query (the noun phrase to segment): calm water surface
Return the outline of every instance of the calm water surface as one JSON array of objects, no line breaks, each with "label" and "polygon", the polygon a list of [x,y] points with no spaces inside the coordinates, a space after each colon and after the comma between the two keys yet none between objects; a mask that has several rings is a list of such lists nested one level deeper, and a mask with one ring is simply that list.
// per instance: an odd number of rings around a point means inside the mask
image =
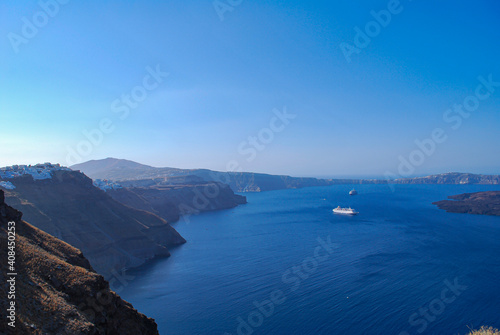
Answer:
[{"label": "calm water surface", "polygon": [[[430,202],[445,199],[448,195],[487,190],[499,190],[498,186],[456,185],[395,185],[395,192],[385,185],[356,185],[359,195],[351,197],[347,195],[352,185],[333,186],[246,194],[249,203],[230,210],[212,212],[189,217],[189,223],[182,220],[173,225],[188,242],[172,252],[172,257],[155,261],[128,273],[136,278],[118,292],[136,308],[156,320],[161,334],[466,334],[469,327],[488,325],[500,328],[500,217],[494,217],[447,213],[436,208]],[[331,210],[338,205],[351,206],[360,212],[359,216],[350,217],[335,215]]]}]

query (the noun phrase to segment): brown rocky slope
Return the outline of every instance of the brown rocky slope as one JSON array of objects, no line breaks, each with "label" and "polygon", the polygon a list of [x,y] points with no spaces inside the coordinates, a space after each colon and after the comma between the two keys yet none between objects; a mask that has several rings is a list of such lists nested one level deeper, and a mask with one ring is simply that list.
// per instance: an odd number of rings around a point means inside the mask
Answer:
[{"label": "brown rocky slope", "polygon": [[[0,262],[2,270],[0,277],[0,304],[2,319],[0,323],[0,334],[158,334],[156,322],[136,311],[131,304],[123,300],[109,288],[109,283],[92,269],[88,260],[82,255],[81,251],[21,220],[22,213],[6,205],[4,201],[4,193],[0,189],[0,245],[1,255]],[[16,241],[15,250],[15,270],[17,274],[15,282],[15,298],[7,301],[8,291],[13,291],[7,285],[6,271],[7,267],[7,238],[8,222],[15,222]],[[7,324],[8,320],[4,314],[10,301],[15,301],[15,329]]]}]

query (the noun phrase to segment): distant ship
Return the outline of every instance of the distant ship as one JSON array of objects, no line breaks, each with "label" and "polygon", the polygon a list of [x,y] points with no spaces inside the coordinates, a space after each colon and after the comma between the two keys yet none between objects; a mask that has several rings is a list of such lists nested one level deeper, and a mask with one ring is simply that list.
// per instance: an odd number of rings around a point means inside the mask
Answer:
[{"label": "distant ship", "polygon": [[356,195],[359,193],[353,188],[349,193],[349,195]]},{"label": "distant ship", "polygon": [[355,215],[359,213],[360,212],[357,212],[353,209],[349,207],[350,208],[341,208],[339,205],[337,208],[333,209],[333,212],[337,214],[351,215]]}]

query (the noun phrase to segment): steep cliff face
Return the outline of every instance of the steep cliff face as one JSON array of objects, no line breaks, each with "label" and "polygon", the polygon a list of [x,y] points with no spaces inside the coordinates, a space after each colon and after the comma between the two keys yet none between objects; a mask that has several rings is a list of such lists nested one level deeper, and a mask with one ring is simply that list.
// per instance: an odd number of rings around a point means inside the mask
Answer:
[{"label": "steep cliff face", "polygon": [[222,182],[228,184],[231,188],[237,192],[256,192],[285,189],[321,186],[328,186],[336,183],[336,181],[324,179],[294,177],[283,175],[272,175],[259,173],[245,172],[220,172],[202,169],[190,171],[194,175],[200,177],[206,180]]},{"label": "steep cliff face", "polygon": [[432,203],[438,206],[438,208],[446,210],[447,212],[476,214],[500,216],[500,191],[485,191],[487,192],[466,193],[458,195],[450,196],[448,198],[453,200],[444,200]]},{"label": "steep cliff face", "polygon": [[[79,250],[21,220],[22,213],[4,204],[4,192],[0,189],[0,245],[1,255],[0,262],[2,270],[0,274],[0,304],[2,319],[0,323],[0,333],[13,334],[158,334],[156,322],[133,309],[132,305],[122,299],[109,289],[109,283],[92,269],[89,262]],[[8,284],[4,269],[9,267],[7,256],[8,231],[13,231],[7,227],[14,227],[16,235],[15,242],[15,261],[13,265],[16,273],[13,299],[7,300],[8,293],[14,289]],[[15,301],[15,329],[7,324],[5,313],[8,307],[12,310],[11,301]],[[9,221],[16,224],[8,225]]]},{"label": "steep cliff face", "polygon": [[97,271],[109,278],[110,274],[123,268],[137,266],[156,256],[169,256],[168,248],[186,242],[165,220],[154,214],[126,206],[114,200],[104,192],[92,185],[92,180],[81,173],[73,171],[53,171],[51,179],[35,180],[29,175],[8,179],[16,188],[5,191],[7,203],[23,211],[25,219],[42,230],[82,250]]},{"label": "steep cliff face", "polygon": [[220,183],[210,182],[199,182],[194,185],[183,185],[167,186],[155,185],[147,187],[133,187],[121,189],[109,190],[107,193],[114,199],[127,205],[138,209],[149,210],[170,222],[177,221],[182,214],[190,214],[207,211],[232,208],[238,205],[246,203],[246,197],[235,194],[228,185]]}]

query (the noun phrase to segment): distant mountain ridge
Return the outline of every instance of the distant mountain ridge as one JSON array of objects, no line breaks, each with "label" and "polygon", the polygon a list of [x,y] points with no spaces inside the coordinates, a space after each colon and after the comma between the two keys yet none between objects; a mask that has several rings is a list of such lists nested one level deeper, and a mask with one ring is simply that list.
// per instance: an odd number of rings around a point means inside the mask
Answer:
[{"label": "distant mountain ridge", "polygon": [[500,175],[488,175],[465,173],[453,172],[433,175],[423,177],[396,179],[395,182],[401,184],[486,184],[484,185],[500,184]]},{"label": "distant mountain ridge", "polygon": [[157,168],[126,160],[111,158],[100,160],[95,160],[71,166],[72,170],[80,170],[93,179],[107,179],[119,182],[128,186],[143,186],[145,182],[151,184],[150,180],[156,180],[155,185],[170,185],[173,180],[178,183],[184,178],[198,177],[205,181],[213,181],[228,184],[234,192],[255,192],[293,188],[298,188],[314,186],[325,186],[337,184],[359,183],[361,180],[353,179],[326,179],[294,177],[283,175],[273,175],[260,173],[246,172],[223,172],[204,169],[180,169],[167,167],[165,168]]},{"label": "distant mountain ridge", "polygon": [[485,175],[453,172],[414,178],[402,178],[393,180],[379,179],[326,179],[293,177],[282,175],[275,175],[247,172],[222,172],[205,169],[193,169],[159,168],[144,165],[130,161],[112,158],[91,161],[72,166],[71,169],[80,170],[90,177],[96,179],[107,179],[117,181],[128,186],[155,185],[170,185],[181,182],[190,178],[198,177],[206,181],[215,181],[228,184],[236,192],[254,192],[294,188],[348,184],[383,184],[387,183],[400,184],[500,184],[500,175]]},{"label": "distant mountain ridge", "polygon": [[434,202],[433,204],[438,206],[438,208],[446,210],[447,212],[475,214],[500,216],[500,191],[485,191],[487,192],[466,193],[457,195],[449,196],[449,200],[445,200]]},{"label": "distant mountain ridge", "polygon": [[166,168],[158,168],[123,159],[108,158],[100,160],[92,160],[69,167],[74,170],[80,170],[93,179],[111,180],[120,181],[125,180],[148,179],[152,178],[158,175],[161,169],[161,176],[175,176],[188,175],[190,170],[165,167]]}]

